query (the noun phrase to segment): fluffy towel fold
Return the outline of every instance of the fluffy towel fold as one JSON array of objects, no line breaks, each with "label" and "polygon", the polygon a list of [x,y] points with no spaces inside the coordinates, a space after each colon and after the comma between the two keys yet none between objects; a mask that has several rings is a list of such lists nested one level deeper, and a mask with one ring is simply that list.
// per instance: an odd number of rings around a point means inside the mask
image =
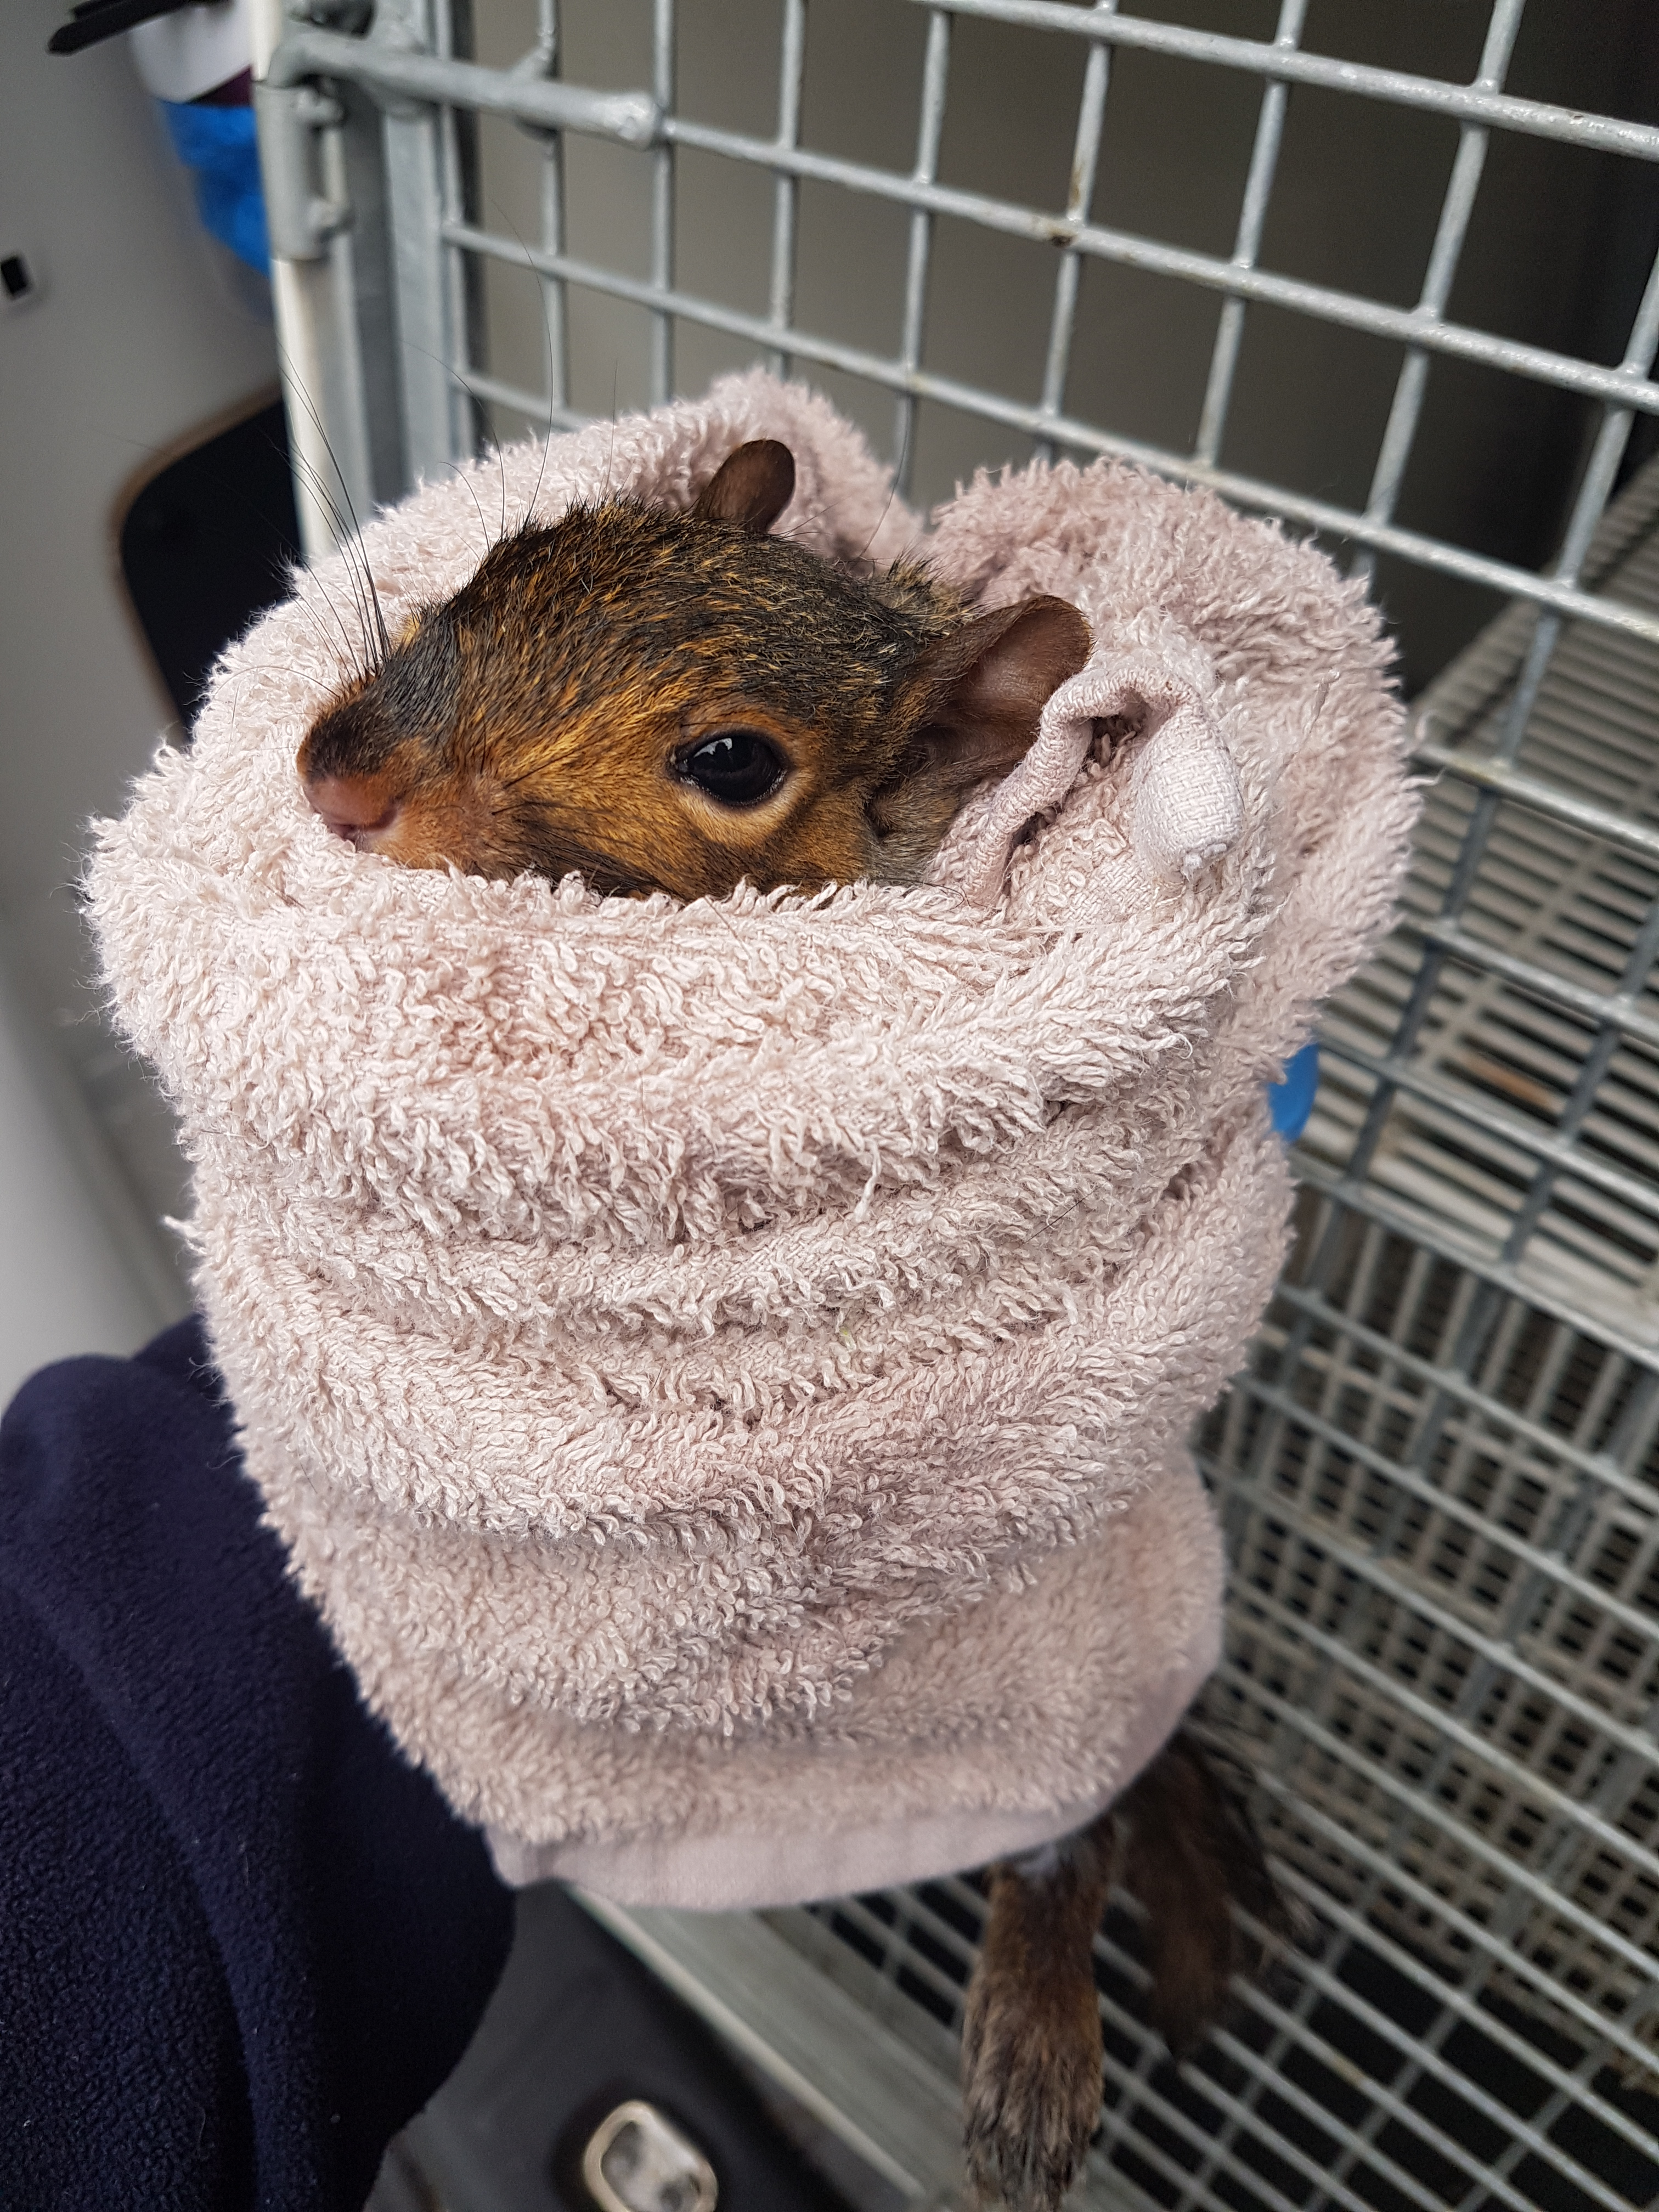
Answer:
[{"label": "fluffy towel fold", "polygon": [[[959,815],[928,884],[687,903],[402,870],[335,840],[305,805],[293,763],[309,720],[340,679],[348,574],[327,562],[225,659],[187,754],[165,754],[100,842],[90,878],[108,976],[124,1022],[178,1104],[195,1168],[201,1296],[269,1512],[372,1703],[520,1879],[568,1874],[625,1901],[759,1905],[926,1875],[1057,1835],[1108,1802],[1154,1751],[1216,1658],[1222,1561],[1185,1434],[1240,1359],[1282,1256],[1289,1184],[1262,1089],[1385,926],[1413,814],[1386,647],[1361,590],[1277,529],[1130,470],[1103,464],[980,477],[939,513],[926,549],[937,570],[987,607],[1049,591],[1088,615],[1095,656],[1051,701],[1027,760]],[[362,537],[389,623],[459,586],[479,562],[489,520],[623,493],[682,507],[741,440],[780,437],[796,454],[799,487],[779,531],[833,559],[889,561],[923,539],[860,438],[820,398],[755,373],[667,409],[507,454],[419,491]]]}]

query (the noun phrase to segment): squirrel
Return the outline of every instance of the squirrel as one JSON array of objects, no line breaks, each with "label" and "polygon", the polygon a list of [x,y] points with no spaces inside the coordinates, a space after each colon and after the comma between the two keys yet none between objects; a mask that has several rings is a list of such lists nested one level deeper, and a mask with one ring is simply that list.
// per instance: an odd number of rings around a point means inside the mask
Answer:
[{"label": "squirrel", "polygon": [[864,582],[769,531],[794,490],[793,456],[778,441],[739,446],[684,515],[616,499],[504,537],[453,598],[416,617],[374,674],[359,677],[316,719],[297,762],[310,804],[338,834],[398,862],[495,877],[580,873],[596,891],[721,898],[744,879],[758,887],[919,879],[969,788],[1012,768],[1030,746],[1046,698],[1089,657],[1089,625],[1068,603],[1044,596],[975,616],[921,565],[903,562]]},{"label": "squirrel", "polygon": [[[397,862],[497,878],[579,873],[599,893],[721,898],[745,880],[758,889],[920,879],[969,790],[1010,770],[1030,747],[1047,698],[1089,658],[1091,633],[1079,610],[1051,596],[977,614],[920,564],[905,562],[864,580],[769,532],[794,491],[795,464],[787,446],[765,439],[738,446],[686,514],[612,499],[502,538],[459,592],[414,617],[374,672],[356,674],[317,717],[296,759],[309,804],[342,838]],[[1057,2212],[1100,2118],[1103,2051],[1091,1944],[1116,1881],[1146,1909],[1150,2020],[1180,2058],[1221,2014],[1233,1972],[1253,1964],[1231,1912],[1236,1904],[1275,1930],[1285,1917],[1243,1801],[1183,1728],[1105,1814],[1060,1843],[988,1870],[988,1920],[964,2005],[963,2114],[969,2174],[982,2199],[1017,2212]]]}]

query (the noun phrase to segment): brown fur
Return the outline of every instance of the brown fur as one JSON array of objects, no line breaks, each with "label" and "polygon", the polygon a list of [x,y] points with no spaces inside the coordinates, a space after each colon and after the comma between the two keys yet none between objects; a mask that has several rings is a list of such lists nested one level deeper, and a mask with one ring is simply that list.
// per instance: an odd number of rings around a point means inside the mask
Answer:
[{"label": "brown fur", "polygon": [[1148,2018],[1178,2060],[1188,2055],[1224,2013],[1231,1977],[1260,1964],[1234,1918],[1238,1906],[1278,1932],[1287,1918],[1245,1806],[1184,1730],[1180,1730],[1108,1814],[1052,1849],[990,1870],[988,1911],[980,1954],[966,1998],[963,2057],[964,2126],[969,2179],[981,2201],[1018,2212],[1056,2212],[1076,2176],[1100,2117],[1103,2045],[1091,1952],[1111,1883],[1117,1881],[1145,1910]]},{"label": "brown fur", "polygon": [[1239,1908],[1271,1930],[1283,1933],[1287,1917],[1243,1799],[1186,1732],[1179,1732],[1122,1800],[1121,1823],[1125,1834],[1118,1880],[1145,1911],[1149,2020],[1178,2062],[1191,2054],[1225,2011],[1232,1978],[1257,1971],[1261,1958],[1235,1916]]},{"label": "brown fur", "polygon": [[[570,510],[549,529],[524,529],[496,544],[466,586],[411,622],[376,672],[349,684],[309,732],[297,763],[313,805],[343,836],[405,864],[494,876],[580,873],[602,890],[723,896],[745,878],[759,887],[920,877],[969,788],[1012,765],[1030,745],[1046,697],[1088,657],[1089,628],[1075,608],[1049,598],[975,617],[920,566],[903,563],[866,583],[766,531],[793,485],[787,448],[758,441],[732,455],[690,514],[668,514],[625,500]],[[756,734],[785,764],[777,787],[753,803],[726,805],[690,781],[687,763],[699,744],[731,732]]]},{"label": "brown fur", "polygon": [[1047,1853],[990,1870],[989,1907],[979,1957],[966,2001],[962,2061],[964,2138],[969,2179],[982,2201],[1006,2205],[1011,2212],[1052,2212],[1069,2191],[1100,2116],[1103,2044],[1092,1963],[1092,1942],[1104,1911],[1112,1874],[1115,1831],[1109,1814]]}]

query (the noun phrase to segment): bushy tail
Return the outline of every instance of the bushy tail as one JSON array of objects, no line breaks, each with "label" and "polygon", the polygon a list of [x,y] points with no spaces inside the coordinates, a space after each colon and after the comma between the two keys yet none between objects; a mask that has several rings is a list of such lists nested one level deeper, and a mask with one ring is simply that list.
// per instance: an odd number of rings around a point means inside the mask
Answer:
[{"label": "bushy tail", "polygon": [[1195,2049],[1226,2008],[1228,1984],[1235,1973],[1252,1974],[1261,1967],[1260,1947],[1238,1924],[1232,1908],[1238,1907],[1273,1934],[1288,1934],[1290,1920],[1248,1808],[1243,1778],[1216,1761],[1185,1729],[1180,1729],[1112,1810],[1120,1838],[1115,1878],[1146,1912],[1146,1963],[1151,1978],[1147,2016],[1178,2061]]}]

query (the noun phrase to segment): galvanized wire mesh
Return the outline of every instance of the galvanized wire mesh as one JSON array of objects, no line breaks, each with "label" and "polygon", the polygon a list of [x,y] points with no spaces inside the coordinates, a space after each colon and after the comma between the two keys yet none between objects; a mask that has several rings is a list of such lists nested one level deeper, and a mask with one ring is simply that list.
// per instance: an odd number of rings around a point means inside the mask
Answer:
[{"label": "galvanized wire mesh", "polygon": [[[1659,406],[1659,76],[1643,10],[1597,13],[1598,36],[1630,41],[1601,75],[1601,105],[1576,96],[1570,15],[1530,49],[1522,0],[1437,10],[1439,71],[1358,52],[1386,12],[1297,0],[1172,3],[1143,17],[1054,0],[766,0],[735,11],[666,0],[627,10],[636,76],[577,84],[572,58],[602,46],[592,6],[383,0],[368,37],[289,27],[281,82],[347,88],[339,107],[266,120],[300,196],[273,197],[289,340],[360,504],[520,423],[566,425],[619,399],[655,401],[739,359],[816,376],[888,438],[902,480],[932,490],[974,459],[1120,453],[1317,532],[1400,611],[1415,681],[1421,758],[1435,775],[1400,930],[1328,1017],[1321,1101],[1304,1140],[1297,1249],[1244,1376],[1200,1438],[1236,1560],[1228,1654],[1209,1715],[1258,1768],[1272,1838],[1311,1939],[1179,2077],[1137,2024],[1133,1924],[1115,1919],[1099,1948],[1109,2068],[1098,2183],[1170,2206],[1626,2206],[1659,2197],[1659,472],[1634,467]],[[980,1910],[971,1885],[955,1882],[777,1919],[790,1940],[947,2067]],[[1349,128],[1431,170],[1434,187],[1405,247],[1303,267],[1278,216],[1306,102],[1334,149]],[[1147,100],[1176,119],[1220,84],[1237,149],[1225,210],[1127,221],[1121,146]],[[886,40],[909,125],[881,159],[813,100],[825,21]],[[1015,178],[974,166],[1025,57],[1065,94],[1061,159]],[[1548,324],[1496,308],[1489,260],[1599,252],[1592,295]],[[1600,179],[1578,228],[1540,248],[1507,234],[1521,148],[1550,156],[1536,198],[1565,206],[1582,164]],[[975,270],[1006,270],[1021,304],[1020,367],[998,382],[958,307]],[[1307,343],[1316,436],[1273,444],[1263,390]],[[1515,422],[1528,530],[1487,527],[1513,487],[1474,465],[1483,424]],[[838,229],[868,251],[869,284],[827,289],[812,256]],[[736,88],[681,97],[696,58],[720,40]],[[1113,383],[1111,346],[1133,341],[1153,362],[1150,382]],[[503,286],[531,288],[532,346]]]}]

